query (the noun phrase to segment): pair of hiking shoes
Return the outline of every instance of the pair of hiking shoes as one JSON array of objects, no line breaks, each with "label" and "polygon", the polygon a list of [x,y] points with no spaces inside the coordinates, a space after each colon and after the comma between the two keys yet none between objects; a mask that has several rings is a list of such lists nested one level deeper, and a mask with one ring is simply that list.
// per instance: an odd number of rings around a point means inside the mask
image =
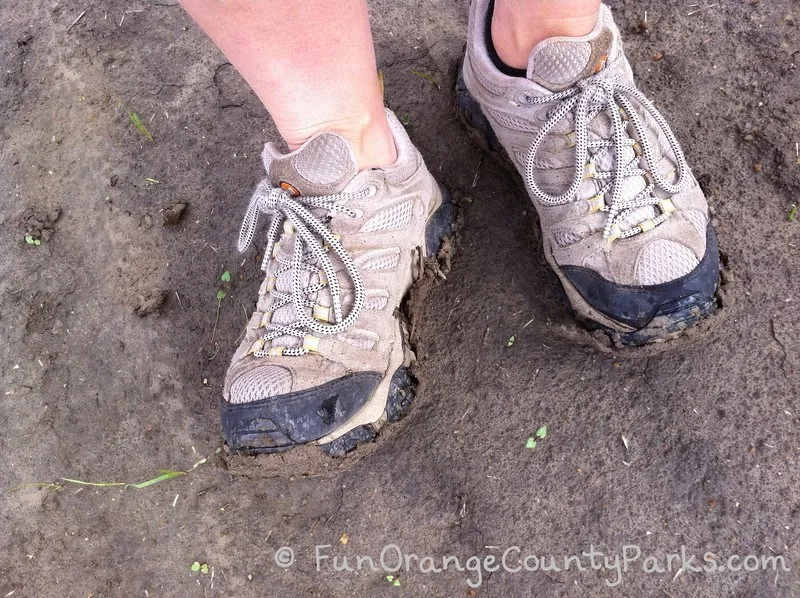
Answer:
[{"label": "pair of hiking shoes", "polygon": [[[351,144],[337,133],[320,132],[295,151],[285,154],[269,143],[262,155],[267,174],[249,203],[239,239],[240,252],[252,245],[261,215],[269,217],[262,269],[266,272],[255,311],[226,376],[221,414],[225,439],[232,451],[276,453],[313,442],[335,457],[374,437],[382,426],[401,417],[413,397],[413,381],[407,371],[413,360],[398,307],[421,272],[424,259],[436,255],[442,239],[451,233],[455,210],[443,188],[435,181],[395,115],[386,110],[398,157],[391,167],[358,171]],[[609,8],[602,6],[594,30],[583,38],[550,37],[533,48],[526,73],[508,73],[493,55],[489,25],[491,1],[476,0],[471,7],[467,45],[456,88],[457,104],[464,120],[517,168],[539,216],[546,259],[557,275],[578,318],[590,326],[603,329],[624,345],[639,345],[676,334],[714,311],[719,272],[718,252],[705,198],[668,124],[636,86]]]}]

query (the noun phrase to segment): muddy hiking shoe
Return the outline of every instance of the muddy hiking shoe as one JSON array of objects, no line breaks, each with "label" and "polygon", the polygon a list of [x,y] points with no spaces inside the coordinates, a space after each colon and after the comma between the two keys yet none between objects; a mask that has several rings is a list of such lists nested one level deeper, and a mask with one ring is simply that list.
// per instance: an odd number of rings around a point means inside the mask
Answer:
[{"label": "muddy hiking shoe", "polygon": [[299,444],[316,443],[331,455],[343,455],[361,442],[370,441],[385,422],[399,419],[413,398],[413,381],[407,370],[413,359],[398,308],[405,294],[422,272],[424,258],[436,254],[443,238],[451,233],[455,211],[394,115],[386,111],[399,156],[393,167],[358,171],[350,144],[338,134],[318,133],[297,150],[285,155],[269,143],[262,155],[268,176],[258,186],[247,209],[239,239],[239,251],[245,251],[255,239],[261,214],[270,217],[262,268],[267,275],[259,291],[257,306],[227,373],[221,412],[224,435],[231,450],[251,453],[284,451]]},{"label": "muddy hiking shoe", "polygon": [[558,37],[545,40],[532,50],[526,72],[513,73],[496,58],[490,35],[491,0],[474,0],[471,10],[467,46],[457,86],[457,102],[463,118],[479,131],[489,148],[503,152],[520,173],[539,216],[546,259],[556,273],[577,316],[592,328],[602,328],[620,345],[637,345],[673,336],[716,310],[715,294],[719,277],[719,259],[716,238],[710,225],[706,200],[672,131],[658,111],[636,87],[609,9],[603,5],[592,33],[580,38]]}]

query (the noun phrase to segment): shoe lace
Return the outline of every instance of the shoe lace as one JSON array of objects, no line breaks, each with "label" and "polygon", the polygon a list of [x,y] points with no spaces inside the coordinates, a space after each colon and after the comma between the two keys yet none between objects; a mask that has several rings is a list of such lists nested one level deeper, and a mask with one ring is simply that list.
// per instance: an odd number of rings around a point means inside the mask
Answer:
[{"label": "shoe lace", "polygon": [[[526,96],[525,101],[534,105],[560,101],[532,142],[528,152],[525,167],[525,181],[529,191],[545,205],[559,205],[575,201],[582,181],[588,176],[606,182],[592,200],[594,210],[608,212],[603,237],[609,241],[632,236],[653,228],[664,222],[675,208],[669,201],[653,196],[656,186],[672,196],[685,189],[690,180],[690,170],[678,141],[664,118],[647,98],[635,87],[619,83],[616,78],[594,76],[579,82],[575,87],[554,94],[536,97]],[[540,188],[535,179],[536,154],[549,132],[570,113],[574,113],[574,134],[575,156],[573,181],[562,195],[550,195]],[[634,108],[634,101],[650,115],[667,140],[676,161],[677,179],[673,184],[658,172],[655,155],[642,120]],[[623,231],[619,223],[633,208],[659,204],[662,213],[652,219]],[[602,111],[607,111],[612,119],[613,131],[611,139],[590,139],[588,125]],[[623,199],[623,180],[630,177],[644,177],[646,187],[630,199]],[[614,166],[612,171],[599,171],[594,160],[599,150],[614,148]],[[633,126],[636,139],[629,137],[623,114]],[[645,160],[646,170],[639,167],[639,152],[635,152],[637,145]],[[626,162],[625,148],[633,148],[635,157]]]},{"label": "shoe lace", "polygon": [[[341,213],[352,218],[358,217],[356,212],[342,204],[370,195],[373,190],[369,187],[357,192],[348,192],[319,196],[306,196],[296,195],[283,188],[274,187],[269,181],[262,181],[257,187],[250,201],[240,231],[238,246],[240,252],[245,251],[252,243],[260,213],[271,216],[267,237],[267,243],[261,267],[266,272],[274,260],[278,265],[268,286],[272,302],[259,327],[268,330],[256,342],[249,352],[259,357],[270,355],[299,356],[316,350],[321,336],[335,335],[346,330],[356,321],[364,305],[364,286],[358,269],[336,235],[331,232],[326,219],[332,213]],[[344,266],[343,274],[352,282],[354,293],[353,305],[347,314],[343,315],[340,284],[330,253],[334,254]],[[328,286],[333,306],[325,312],[325,321],[312,317],[319,307],[309,298]],[[298,319],[293,322],[278,324],[269,321],[269,317],[279,308],[292,303]],[[283,335],[303,339],[303,347],[272,347],[270,342]],[[292,275],[291,294],[282,292],[274,288],[278,275],[291,271]],[[291,258],[281,256],[275,248],[288,237],[293,239]],[[302,279],[304,271],[324,275],[317,284],[304,286]],[[327,215],[320,220],[309,209],[322,209]],[[285,238],[278,239],[282,227]],[[308,307],[312,309],[312,316],[307,313]]]}]

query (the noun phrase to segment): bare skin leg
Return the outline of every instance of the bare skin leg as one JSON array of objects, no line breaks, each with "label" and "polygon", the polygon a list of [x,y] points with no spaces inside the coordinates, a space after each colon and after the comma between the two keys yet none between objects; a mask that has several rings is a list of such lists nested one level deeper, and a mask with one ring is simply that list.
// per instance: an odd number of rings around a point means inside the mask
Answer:
[{"label": "bare skin leg", "polygon": [[[353,144],[359,168],[388,166],[396,160],[396,151],[386,120],[378,82],[374,50],[369,24],[366,0],[181,0],[182,6],[218,46],[263,102],[291,150],[295,149],[319,131],[333,131],[341,134]],[[492,38],[499,57],[509,66],[525,69],[531,49],[539,42],[554,35],[580,36],[590,32],[596,21],[600,0],[496,0],[492,23]]]},{"label": "bare skin leg", "polygon": [[601,0],[496,0],[491,25],[492,40],[499,57],[504,63],[513,68],[523,69],[527,67],[529,55],[536,44],[550,37],[557,36],[581,36],[590,33],[596,23]]},{"label": "bare skin leg", "polygon": [[365,0],[181,0],[182,6],[218,46],[263,102],[290,148],[295,150],[318,131],[339,132],[353,144],[360,169],[387,166],[396,161],[396,150],[386,119],[378,81],[375,57]]}]

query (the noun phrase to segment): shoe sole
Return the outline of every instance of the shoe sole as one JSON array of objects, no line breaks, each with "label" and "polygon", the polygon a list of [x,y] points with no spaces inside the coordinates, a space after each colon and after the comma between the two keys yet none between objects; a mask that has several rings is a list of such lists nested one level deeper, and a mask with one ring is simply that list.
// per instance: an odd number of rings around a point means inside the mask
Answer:
[{"label": "shoe sole", "polygon": [[[715,293],[711,298],[698,296],[681,302],[674,310],[659,314],[643,328],[635,329],[620,323],[601,313],[585,300],[556,263],[549,249],[546,245],[543,249],[546,260],[557,277],[568,304],[579,321],[589,330],[599,330],[606,334],[616,347],[636,347],[665,341],[676,337],[702,320],[716,313],[719,309],[718,293],[720,280],[717,276]],[[463,76],[463,61],[459,66],[455,91],[458,117],[477,144],[494,156],[508,169],[520,176],[518,170],[497,138],[479,104],[468,91]],[[704,259],[718,250],[715,242],[709,248]]]},{"label": "shoe sole", "polygon": [[[319,446],[323,453],[332,457],[341,457],[352,451],[360,444],[374,441],[381,428],[387,423],[394,423],[406,414],[415,396],[416,381],[409,370],[415,359],[409,344],[405,323],[401,320],[399,324],[401,343],[394,351],[402,351],[403,363],[392,376],[382,379],[362,408],[336,430],[308,444]],[[294,443],[277,443],[272,439],[285,436],[279,429],[266,429],[267,421],[262,418],[257,410],[248,410],[222,401],[221,407],[223,422],[229,420],[228,446],[233,452],[248,455],[282,453],[303,445]],[[444,186],[438,185],[440,196],[432,203],[436,207],[426,223],[424,258],[438,256],[445,239],[453,235],[456,221],[456,206],[451,202],[449,193]],[[305,417],[322,419],[324,414],[310,411]],[[411,287],[423,276],[422,271]],[[411,288],[400,302],[405,301]]]}]

